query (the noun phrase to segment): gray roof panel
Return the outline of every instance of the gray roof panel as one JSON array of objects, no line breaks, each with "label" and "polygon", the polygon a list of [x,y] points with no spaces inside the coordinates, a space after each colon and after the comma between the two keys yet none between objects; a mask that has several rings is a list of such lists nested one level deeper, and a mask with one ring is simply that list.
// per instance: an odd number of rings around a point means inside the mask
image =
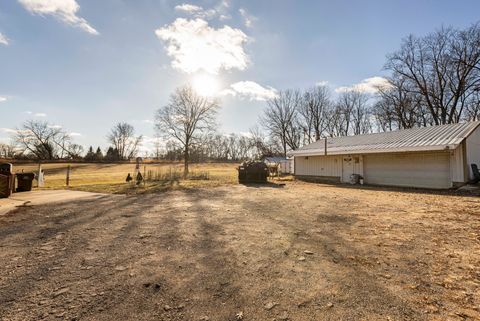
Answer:
[{"label": "gray roof panel", "polygon": [[[454,149],[480,125],[480,121],[468,122],[435,126],[415,128],[388,132],[351,136],[327,138],[327,155],[336,155],[358,153],[374,153],[397,152],[440,150],[449,149]],[[290,153],[295,156],[304,155],[325,155],[325,138],[310,144]]]}]

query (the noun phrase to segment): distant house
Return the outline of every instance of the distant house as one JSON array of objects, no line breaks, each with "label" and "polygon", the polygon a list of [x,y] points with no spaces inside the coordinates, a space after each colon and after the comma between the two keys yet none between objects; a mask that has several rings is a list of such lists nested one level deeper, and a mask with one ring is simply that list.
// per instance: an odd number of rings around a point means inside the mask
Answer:
[{"label": "distant house", "polygon": [[293,159],[291,159],[284,157],[266,157],[262,160],[270,167],[274,166],[278,166],[278,171],[283,174],[288,174],[293,173]]},{"label": "distant house", "polygon": [[471,167],[472,162],[480,166],[480,121],[417,128],[380,133],[322,139],[290,153],[294,158],[294,173],[296,177],[338,182],[350,182],[353,173],[361,176],[366,184],[400,186],[443,189],[463,185],[473,178]]}]

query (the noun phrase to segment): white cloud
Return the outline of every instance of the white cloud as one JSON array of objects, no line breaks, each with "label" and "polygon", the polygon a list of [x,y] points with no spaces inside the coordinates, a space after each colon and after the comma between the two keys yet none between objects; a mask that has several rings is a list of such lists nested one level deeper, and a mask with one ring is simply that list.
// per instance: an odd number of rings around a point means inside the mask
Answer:
[{"label": "white cloud", "polygon": [[229,14],[222,14],[219,16],[219,20],[222,21],[228,20],[232,18],[233,17]]},{"label": "white cloud", "polygon": [[241,8],[240,7],[239,12],[243,20],[245,25],[247,28],[251,28],[256,20],[258,20],[258,18],[248,13],[245,9]]},{"label": "white cloud", "polygon": [[35,117],[45,117],[48,115],[45,113],[39,112],[35,113],[31,111],[25,111],[22,113],[29,115],[33,115]]},{"label": "white cloud", "polygon": [[271,86],[264,87],[255,82],[251,81],[241,81],[232,84],[226,89],[221,92],[222,95],[228,95],[237,96],[237,95],[241,98],[245,98],[251,100],[263,101],[277,97],[277,90]]},{"label": "white cloud", "polygon": [[82,134],[76,132],[72,132],[68,134],[73,137],[76,136],[82,136]]},{"label": "white cloud", "polygon": [[0,96],[0,102],[4,102],[8,100],[6,99],[8,98]]},{"label": "white cloud", "polygon": [[0,128],[0,131],[11,134],[13,134],[17,133],[17,130],[8,128]]},{"label": "white cloud", "polygon": [[60,125],[48,125],[48,127],[54,129],[59,129],[63,127]]},{"label": "white cloud", "polygon": [[386,78],[375,76],[376,77],[367,78],[363,80],[359,83],[351,86],[345,86],[336,88],[335,91],[338,93],[349,91],[353,91],[353,90],[371,94],[374,94],[378,92],[378,88],[386,87],[387,88],[391,86],[389,82]]},{"label": "white cloud", "polygon": [[179,5],[175,6],[175,10],[195,18],[212,19],[218,17],[221,21],[226,20],[232,18],[225,10],[229,7],[228,2],[224,1],[218,4],[218,5],[211,9],[205,9],[202,7],[197,5],[186,3]]},{"label": "white cloud", "polygon": [[217,15],[217,11],[213,9],[211,9],[205,10],[203,7],[191,4],[187,4],[185,3],[181,5],[177,5],[175,8],[176,11],[179,11],[187,14],[197,18],[210,19],[216,16]]},{"label": "white cloud", "polygon": [[217,7],[217,8],[221,8],[228,9],[230,6],[229,1],[231,0],[222,0],[218,6]]},{"label": "white cloud", "polygon": [[155,32],[158,38],[165,42],[168,55],[173,58],[172,63],[173,68],[189,73],[193,73],[202,70],[212,74],[217,74],[221,68],[227,70],[234,69],[244,70],[247,66],[248,62],[248,57],[244,50],[243,45],[247,42],[248,38],[240,29],[236,29],[226,25],[218,29],[209,26],[208,22],[199,18],[191,20],[178,18],[171,24],[158,29]]},{"label": "white cloud", "polygon": [[85,19],[77,16],[76,14],[80,7],[75,0],[18,0],[26,9],[32,13],[42,15],[51,15],[67,24],[80,28],[85,31],[89,33],[95,35],[99,35],[98,31],[93,28]]},{"label": "white cloud", "polygon": [[0,44],[8,46],[6,45],[9,45],[9,40],[6,36],[1,33],[0,34]]},{"label": "white cloud", "polygon": [[191,4],[189,4],[183,3],[185,4],[175,6],[175,10],[180,11],[191,13],[202,11],[203,11],[203,8],[199,6]]},{"label": "white cloud", "polygon": [[320,87],[324,86],[328,86],[329,85],[329,81],[323,80],[324,81],[320,81],[315,84],[316,86],[320,86]]}]

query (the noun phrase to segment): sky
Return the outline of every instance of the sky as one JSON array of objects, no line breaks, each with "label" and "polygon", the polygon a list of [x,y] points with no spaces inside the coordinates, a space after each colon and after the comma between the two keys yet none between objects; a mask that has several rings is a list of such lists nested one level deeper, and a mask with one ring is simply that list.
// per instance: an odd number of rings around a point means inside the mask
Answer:
[{"label": "sky", "polygon": [[218,117],[219,131],[226,133],[245,133],[256,124],[268,99],[285,89],[304,89],[320,84],[328,85],[333,92],[353,87],[370,92],[389,73],[383,69],[386,55],[398,49],[403,38],[410,34],[422,36],[443,25],[464,28],[480,20],[480,2],[476,0],[452,1],[442,0],[371,0],[355,1],[259,0],[255,1],[223,0],[187,1],[141,0],[0,0],[0,141],[7,142],[12,132],[28,119],[38,119],[65,128],[80,145],[107,147],[106,135],[114,124],[121,121],[131,123],[138,133],[146,137],[143,149],[148,149],[154,134],[154,114],[157,109],[167,104],[170,95],[177,87],[190,84],[201,94],[218,97],[222,103]]}]

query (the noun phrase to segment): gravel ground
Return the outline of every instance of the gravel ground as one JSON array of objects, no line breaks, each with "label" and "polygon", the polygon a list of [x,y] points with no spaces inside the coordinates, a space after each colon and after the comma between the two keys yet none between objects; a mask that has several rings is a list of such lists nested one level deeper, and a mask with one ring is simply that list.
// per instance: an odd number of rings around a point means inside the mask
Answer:
[{"label": "gravel ground", "polygon": [[186,320],[190,321],[275,320],[480,320],[480,197],[390,189],[356,188],[289,182],[285,187],[265,186],[233,186],[132,196],[109,195],[96,199],[49,205],[25,206],[0,218],[0,320]]}]

